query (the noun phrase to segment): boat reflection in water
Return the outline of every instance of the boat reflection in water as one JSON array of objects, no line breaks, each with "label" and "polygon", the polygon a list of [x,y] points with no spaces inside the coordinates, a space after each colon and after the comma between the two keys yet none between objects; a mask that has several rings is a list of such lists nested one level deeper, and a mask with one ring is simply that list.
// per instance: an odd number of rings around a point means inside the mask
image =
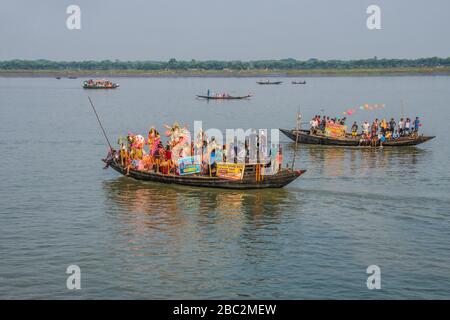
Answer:
[{"label": "boat reflection in water", "polygon": [[[367,148],[339,147],[316,145],[299,145],[297,153],[298,162],[307,164],[308,174],[308,179],[318,179],[331,181],[335,178],[352,179],[356,181],[360,180],[378,178],[383,178],[390,175],[399,177],[406,176],[412,178],[427,166],[427,162],[432,158],[432,152],[428,150],[413,146],[400,148]],[[284,149],[287,157],[292,157],[295,147],[295,143],[287,143]]]},{"label": "boat reflection in water", "polygon": [[[296,194],[286,189],[254,190],[241,191],[168,185],[136,181],[126,177],[120,177],[110,180],[105,180],[102,185],[106,195],[107,212],[115,219],[119,219],[118,224],[125,222],[134,226],[134,232],[153,234],[148,233],[148,229],[158,230],[169,235],[190,232],[197,228],[203,229],[203,226],[209,226],[208,230],[221,229],[221,233],[227,230],[232,234],[241,234],[244,227],[250,225],[253,229],[279,223],[281,217],[294,202],[298,208],[299,204],[296,198]],[[212,225],[217,227],[211,229]]]}]

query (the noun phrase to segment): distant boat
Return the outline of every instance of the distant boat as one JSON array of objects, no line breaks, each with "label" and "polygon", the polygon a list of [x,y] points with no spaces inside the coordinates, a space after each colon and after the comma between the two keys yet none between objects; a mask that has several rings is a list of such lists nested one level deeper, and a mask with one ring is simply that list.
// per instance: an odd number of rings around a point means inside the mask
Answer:
[{"label": "distant boat", "polygon": [[62,78],[59,76],[55,78],[58,79],[58,80]]},{"label": "distant boat", "polygon": [[84,89],[114,89],[120,86],[118,85],[120,84],[112,82],[108,80],[97,80],[89,79],[91,80],[84,81],[82,86],[83,86]]},{"label": "distant boat", "polygon": [[208,95],[197,95],[198,98],[201,98],[209,100],[234,100],[247,99],[251,97],[252,96],[248,94],[248,95],[243,96],[239,96],[221,95],[214,96]]},{"label": "distant boat", "polygon": [[284,83],[281,81],[272,81],[267,80],[263,81],[257,81],[257,84],[264,85],[278,85]]},{"label": "distant boat", "polygon": [[306,81],[292,81],[293,86],[294,85],[299,84],[306,84]]}]

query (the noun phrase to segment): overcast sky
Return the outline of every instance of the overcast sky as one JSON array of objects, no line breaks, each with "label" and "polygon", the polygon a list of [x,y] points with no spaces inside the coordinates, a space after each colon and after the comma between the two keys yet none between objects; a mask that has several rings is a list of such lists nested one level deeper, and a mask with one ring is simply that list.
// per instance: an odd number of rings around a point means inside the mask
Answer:
[{"label": "overcast sky", "polygon": [[[116,59],[125,60],[167,60],[171,58],[188,60],[192,59],[245,60],[293,58],[346,59],[368,58],[374,56],[389,58],[450,57],[450,0],[444,0],[277,0],[116,0],[41,0],[37,1],[17,0],[11,1],[1,0],[0,19],[0,60],[19,59],[84,60]],[[68,30],[66,26],[66,9],[71,3],[81,7],[81,30]],[[372,3],[381,7],[381,30],[368,30],[366,26],[366,9]]]}]

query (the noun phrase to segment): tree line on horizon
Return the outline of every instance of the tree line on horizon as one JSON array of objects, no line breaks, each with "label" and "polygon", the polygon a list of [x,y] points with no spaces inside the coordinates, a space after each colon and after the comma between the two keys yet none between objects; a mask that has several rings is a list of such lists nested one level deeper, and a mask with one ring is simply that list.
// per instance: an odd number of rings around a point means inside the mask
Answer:
[{"label": "tree line on horizon", "polygon": [[69,70],[73,71],[80,70],[120,70],[124,71],[129,70],[151,71],[172,70],[234,70],[238,71],[245,70],[295,70],[326,69],[372,69],[395,68],[409,68],[450,67],[450,57],[444,58],[437,57],[414,59],[379,59],[375,57],[370,59],[350,60],[321,60],[317,59],[301,60],[292,59],[244,61],[220,61],[216,60],[202,61],[193,60],[187,61],[179,61],[173,58],[166,62],[160,61],[122,61],[118,60],[88,61],[54,61],[42,59],[36,60],[14,60],[0,61],[0,70],[58,70],[62,71]]}]

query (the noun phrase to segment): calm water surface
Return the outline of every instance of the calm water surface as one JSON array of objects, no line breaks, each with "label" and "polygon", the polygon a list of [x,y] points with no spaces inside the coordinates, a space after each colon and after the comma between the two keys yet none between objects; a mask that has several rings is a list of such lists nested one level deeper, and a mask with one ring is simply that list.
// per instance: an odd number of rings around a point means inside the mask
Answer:
[{"label": "calm water surface", "polygon": [[[306,86],[292,86],[288,78],[283,86],[257,86],[254,79],[210,78],[149,79],[120,77],[121,88],[109,91],[83,91],[80,87],[81,80],[55,79],[0,78],[0,146],[3,162],[0,184],[0,298],[58,298],[154,298],[292,299],[315,298],[450,298],[450,140],[448,135],[450,119],[450,77],[371,77],[309,78]],[[385,110],[358,112],[351,121],[402,115],[401,100],[405,100],[404,115],[421,115],[426,134],[439,136],[435,140],[417,147],[379,150],[309,146],[300,146],[297,166],[308,170],[305,175],[284,189],[256,191],[232,191],[169,186],[134,181],[102,168],[100,160],[105,154],[106,146],[87,100],[87,93],[91,96],[112,140],[129,131],[146,134],[150,125],[158,126],[178,120],[193,127],[193,120],[202,120],[204,128],[274,128],[295,126],[295,115],[300,105],[305,119],[321,111],[333,116],[349,108],[366,103],[385,103]],[[247,101],[207,102],[194,99],[194,94],[205,93],[208,88],[238,94],[254,93],[254,97]],[[382,274],[382,290],[374,291],[366,288],[366,268],[373,264],[380,265]],[[81,291],[66,290],[66,268],[73,263],[81,267]],[[295,145],[282,137],[287,160],[292,157]]]}]

